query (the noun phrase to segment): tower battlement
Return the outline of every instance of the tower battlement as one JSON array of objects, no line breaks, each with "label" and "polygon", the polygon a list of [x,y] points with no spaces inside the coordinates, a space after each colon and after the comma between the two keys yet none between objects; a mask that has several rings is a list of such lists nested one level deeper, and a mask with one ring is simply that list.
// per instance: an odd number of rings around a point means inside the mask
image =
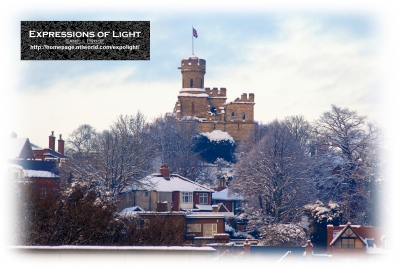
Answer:
[{"label": "tower battlement", "polygon": [[204,75],[206,71],[206,61],[203,59],[199,59],[199,58],[192,55],[191,57],[185,58],[181,60],[181,66],[177,68],[182,70],[181,71],[181,72],[188,71],[199,71],[203,72]]},{"label": "tower battlement", "polygon": [[205,88],[206,93],[210,96],[208,97],[226,97],[226,88],[215,88],[209,89],[211,88]]}]

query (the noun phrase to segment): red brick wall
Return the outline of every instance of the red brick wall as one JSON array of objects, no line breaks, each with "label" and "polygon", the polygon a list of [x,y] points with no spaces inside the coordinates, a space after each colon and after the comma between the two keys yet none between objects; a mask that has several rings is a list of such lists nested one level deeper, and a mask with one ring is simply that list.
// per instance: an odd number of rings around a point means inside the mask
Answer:
[{"label": "red brick wall", "polygon": [[180,211],[180,192],[176,191],[175,190],[172,194],[172,198],[173,208],[170,210],[175,211]]}]

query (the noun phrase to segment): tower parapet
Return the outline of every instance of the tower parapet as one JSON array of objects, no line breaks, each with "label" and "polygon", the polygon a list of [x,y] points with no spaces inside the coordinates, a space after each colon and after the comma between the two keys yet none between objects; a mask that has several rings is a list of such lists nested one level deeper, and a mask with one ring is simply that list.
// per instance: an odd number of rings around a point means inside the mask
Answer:
[{"label": "tower parapet", "polygon": [[200,59],[197,57],[193,55],[192,55],[187,58],[182,59],[181,62],[181,66],[177,68],[180,69],[182,74],[182,88],[204,88],[204,76],[206,72],[206,62],[204,59]]}]

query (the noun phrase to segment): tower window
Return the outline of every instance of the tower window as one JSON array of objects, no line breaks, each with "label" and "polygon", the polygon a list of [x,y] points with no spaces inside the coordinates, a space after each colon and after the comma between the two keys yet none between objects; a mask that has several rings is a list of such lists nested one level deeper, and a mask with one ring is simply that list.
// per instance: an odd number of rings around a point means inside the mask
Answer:
[{"label": "tower window", "polygon": [[235,117],[235,113],[233,111],[231,115],[231,120],[234,121]]},{"label": "tower window", "polygon": [[203,88],[203,79],[200,79],[200,88]]},{"label": "tower window", "polygon": [[190,79],[190,88],[194,87],[193,86],[193,79]]}]

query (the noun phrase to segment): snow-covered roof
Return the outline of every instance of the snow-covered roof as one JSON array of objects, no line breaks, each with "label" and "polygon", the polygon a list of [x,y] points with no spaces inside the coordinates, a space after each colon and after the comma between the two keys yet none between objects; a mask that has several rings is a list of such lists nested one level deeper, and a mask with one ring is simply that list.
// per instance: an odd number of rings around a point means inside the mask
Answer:
[{"label": "snow-covered roof", "polygon": [[30,178],[34,177],[41,178],[58,178],[59,176],[53,173],[48,171],[36,170],[23,170],[25,178],[26,177],[30,177]]},{"label": "snow-covered roof", "polygon": [[[17,158],[33,157],[33,153],[31,150],[30,143],[28,138],[11,138],[6,141],[6,158],[10,159]],[[23,151],[26,150],[25,152]]]},{"label": "snow-covered roof", "polygon": [[142,212],[144,211],[141,207],[137,206],[132,206],[134,207],[130,207],[123,209],[120,213],[120,215],[125,216],[132,216],[138,212]]},{"label": "snow-covered roof", "polygon": [[244,200],[244,198],[242,195],[235,193],[232,192],[228,189],[230,188],[227,188],[221,191],[212,193],[212,199],[215,200]]},{"label": "snow-covered roof", "polygon": [[153,186],[148,189],[135,189],[138,190],[154,190],[160,192],[169,192],[176,191],[193,192],[197,191],[206,192],[213,192],[213,190],[205,186],[199,184],[181,176],[177,174],[171,174],[169,179],[165,179],[160,173],[154,173],[144,178],[144,180]]},{"label": "snow-covered roof", "polygon": [[[347,223],[345,226],[336,236],[331,242],[330,244],[331,246],[335,244],[338,239],[345,233],[347,229],[351,229],[356,236],[361,240],[364,246],[368,245],[367,244],[363,238],[353,229],[353,227],[357,228],[361,227],[358,225],[352,226],[351,223]],[[341,224],[340,226],[342,226]]]},{"label": "snow-covered roof", "polygon": [[225,213],[219,212],[192,212],[184,215],[186,216],[184,217],[189,218],[225,218]]},{"label": "snow-covered roof", "polygon": [[195,94],[193,93],[181,93],[177,96],[182,97],[208,97],[208,94],[204,93]]},{"label": "snow-covered roof", "polygon": [[200,92],[204,93],[206,92],[204,88],[182,88],[179,92],[179,93],[190,92]]},{"label": "snow-covered roof", "polygon": [[213,141],[217,141],[226,140],[232,142],[234,142],[234,140],[232,136],[230,136],[228,132],[224,132],[220,130],[215,130],[211,132],[200,133],[205,136],[210,140]]}]

